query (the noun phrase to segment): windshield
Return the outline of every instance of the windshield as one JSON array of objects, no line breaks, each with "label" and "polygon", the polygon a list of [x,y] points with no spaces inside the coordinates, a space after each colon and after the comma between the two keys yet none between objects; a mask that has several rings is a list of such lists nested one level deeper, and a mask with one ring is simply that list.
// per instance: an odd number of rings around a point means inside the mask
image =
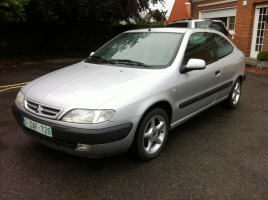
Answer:
[{"label": "windshield", "polygon": [[174,55],[182,35],[177,33],[124,33],[113,40],[103,47],[87,60],[87,62],[103,63],[108,62],[112,64],[127,64],[142,67],[161,67],[165,66],[170,63]]}]

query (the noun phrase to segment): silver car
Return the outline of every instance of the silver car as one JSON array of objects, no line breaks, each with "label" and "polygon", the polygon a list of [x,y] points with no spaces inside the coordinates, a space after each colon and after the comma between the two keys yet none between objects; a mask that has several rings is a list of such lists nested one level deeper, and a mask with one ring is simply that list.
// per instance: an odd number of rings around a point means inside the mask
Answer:
[{"label": "silver car", "polygon": [[23,131],[35,140],[50,147],[70,154],[88,157],[102,157],[129,151],[145,160],[155,158],[162,151],[168,136],[169,131],[199,113],[216,104],[221,102],[229,108],[235,108],[239,102],[242,84],[245,79],[245,57],[226,36],[217,31],[202,29],[189,29],[157,28],[128,31],[121,34],[107,43],[85,60],[41,77],[24,86],[18,94],[13,109],[13,114],[17,121],[22,127]]}]

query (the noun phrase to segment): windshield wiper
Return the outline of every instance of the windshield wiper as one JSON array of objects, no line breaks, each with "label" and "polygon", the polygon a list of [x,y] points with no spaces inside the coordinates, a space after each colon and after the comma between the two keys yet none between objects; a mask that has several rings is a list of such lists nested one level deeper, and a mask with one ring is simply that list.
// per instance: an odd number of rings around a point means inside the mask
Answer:
[{"label": "windshield wiper", "polygon": [[141,66],[149,68],[152,68],[152,66],[147,65],[141,62],[129,60],[130,59],[113,59],[109,60],[110,62],[119,63],[127,63],[133,65]]},{"label": "windshield wiper", "polygon": [[91,60],[92,58],[96,59],[105,63],[109,63],[114,64],[114,62],[110,62],[110,61],[105,59],[105,58],[98,56],[93,56],[95,55],[92,56],[86,60],[87,62]]}]

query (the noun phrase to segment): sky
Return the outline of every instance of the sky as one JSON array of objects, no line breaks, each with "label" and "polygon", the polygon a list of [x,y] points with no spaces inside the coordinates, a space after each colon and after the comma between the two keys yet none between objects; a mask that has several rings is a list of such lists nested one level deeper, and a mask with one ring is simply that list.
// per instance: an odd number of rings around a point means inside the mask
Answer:
[{"label": "sky", "polygon": [[173,5],[175,1],[176,0],[165,0],[165,3],[163,3],[165,7],[162,7],[164,6],[160,3],[156,4],[155,5],[154,7],[151,3],[150,7],[152,10],[157,9],[161,11],[161,10],[165,11],[168,10],[168,14],[167,12],[166,16],[169,16],[171,12]]}]

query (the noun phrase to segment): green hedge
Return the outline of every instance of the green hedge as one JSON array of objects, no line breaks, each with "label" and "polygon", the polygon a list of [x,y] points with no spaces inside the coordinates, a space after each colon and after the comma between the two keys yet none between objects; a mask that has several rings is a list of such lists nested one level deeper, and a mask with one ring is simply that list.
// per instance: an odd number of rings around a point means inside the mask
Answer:
[{"label": "green hedge", "polygon": [[[1,25],[0,38],[0,59],[13,58],[23,58],[45,56],[68,56],[89,55],[89,53],[96,50],[101,46],[117,35],[125,31],[130,30],[143,28],[147,28],[151,25],[135,25],[131,24],[127,25],[113,25],[109,26],[93,25],[74,25],[70,26],[66,25],[44,24],[33,25],[24,23],[25,24],[9,24]],[[156,25],[153,27],[163,27],[163,25]]]}]

